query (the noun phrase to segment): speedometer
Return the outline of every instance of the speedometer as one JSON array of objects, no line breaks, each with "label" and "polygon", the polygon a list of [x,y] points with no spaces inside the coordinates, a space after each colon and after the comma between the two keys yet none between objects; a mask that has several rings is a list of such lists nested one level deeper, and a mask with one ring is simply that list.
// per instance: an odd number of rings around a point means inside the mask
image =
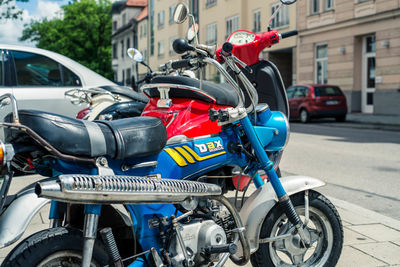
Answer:
[{"label": "speedometer", "polygon": [[236,32],[232,35],[231,36],[228,41],[229,42],[235,45],[243,45],[248,43],[254,41],[256,35],[245,31],[239,31],[237,32]]}]

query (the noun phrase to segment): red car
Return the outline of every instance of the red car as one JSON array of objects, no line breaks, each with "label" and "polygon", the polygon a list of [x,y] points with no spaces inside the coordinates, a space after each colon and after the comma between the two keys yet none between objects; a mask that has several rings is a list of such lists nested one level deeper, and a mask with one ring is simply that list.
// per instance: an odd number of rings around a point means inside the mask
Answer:
[{"label": "red car", "polygon": [[323,84],[325,85],[296,85],[292,86],[287,89],[287,94],[289,102],[290,112],[290,117],[298,119],[304,123],[308,122],[311,118],[324,117],[334,117],[338,121],[342,122],[346,120],[347,107],[345,95],[338,86]]}]

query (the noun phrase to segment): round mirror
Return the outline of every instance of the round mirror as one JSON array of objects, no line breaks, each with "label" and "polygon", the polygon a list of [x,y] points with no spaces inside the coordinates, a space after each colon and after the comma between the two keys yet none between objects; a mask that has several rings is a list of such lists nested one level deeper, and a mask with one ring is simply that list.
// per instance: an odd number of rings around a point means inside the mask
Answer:
[{"label": "round mirror", "polygon": [[292,4],[296,2],[296,0],[279,0],[283,3],[282,4],[288,5]]},{"label": "round mirror", "polygon": [[143,62],[143,57],[141,53],[141,52],[134,48],[129,48],[127,51],[128,56],[133,60],[137,62]]},{"label": "round mirror", "polygon": [[187,6],[183,3],[180,3],[176,6],[173,17],[174,18],[174,22],[180,24],[184,22],[187,18],[188,14],[188,10]]},{"label": "round mirror", "polygon": [[191,42],[195,37],[198,32],[199,27],[197,23],[196,23],[193,28],[193,25],[188,29],[187,36],[186,36],[188,41]]}]

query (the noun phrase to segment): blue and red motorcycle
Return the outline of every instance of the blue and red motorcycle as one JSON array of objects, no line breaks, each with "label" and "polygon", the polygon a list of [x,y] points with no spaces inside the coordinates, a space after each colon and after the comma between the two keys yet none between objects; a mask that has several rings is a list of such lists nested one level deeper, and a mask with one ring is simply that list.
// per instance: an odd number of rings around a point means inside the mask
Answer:
[{"label": "blue and red motorcycle", "polygon": [[[282,112],[270,110],[268,105],[257,106],[257,91],[238,65],[244,65],[232,52],[232,43],[224,43],[218,56],[227,64],[242,83],[242,88],[202,45],[192,46],[179,39],[174,45],[177,52],[192,51],[191,65],[213,64],[224,75],[232,89],[183,77],[164,77],[165,81],[151,84],[144,89],[150,94],[158,94],[157,106],[168,108],[171,103],[170,94],[187,98],[203,99],[204,105],[208,105],[213,98],[215,105],[222,105],[228,101],[235,102],[234,106],[209,109],[209,119],[220,126],[218,133],[199,137],[178,136],[167,140],[166,127],[159,118],[146,116],[109,121],[84,121],[39,111],[17,109],[17,104],[12,95],[3,95],[0,99],[12,98],[13,111],[0,126],[5,127],[6,144],[1,144],[2,173],[3,177],[0,224],[0,248],[9,245],[20,238],[35,213],[44,205],[51,202],[50,214],[51,228],[35,233],[17,245],[4,260],[2,266],[208,266],[223,266],[229,258],[238,266],[250,262],[255,266],[334,266],[339,259],[343,242],[343,229],[338,213],[330,201],[314,189],[325,184],[322,180],[304,176],[278,177],[268,156],[284,149],[289,137],[288,120]],[[223,194],[220,186],[209,182],[213,171],[225,167],[238,166],[251,176],[256,188],[239,211]],[[11,179],[13,161],[28,155],[32,160],[32,164],[37,172],[49,178],[26,188],[15,196],[4,199]],[[186,5],[178,4],[175,14],[178,21],[187,16]],[[242,89],[249,93],[252,105],[245,108]],[[263,181],[258,170],[263,170],[269,178]]]}]

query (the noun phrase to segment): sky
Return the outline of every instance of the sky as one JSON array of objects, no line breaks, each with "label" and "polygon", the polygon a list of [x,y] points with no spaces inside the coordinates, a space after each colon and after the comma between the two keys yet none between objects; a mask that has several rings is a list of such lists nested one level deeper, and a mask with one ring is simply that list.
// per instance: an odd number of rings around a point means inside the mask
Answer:
[{"label": "sky", "polygon": [[13,2],[12,5],[16,5],[19,9],[23,10],[22,20],[9,20],[0,22],[0,44],[14,44],[34,46],[33,43],[26,42],[22,42],[18,40],[22,35],[22,31],[24,27],[24,24],[29,24],[33,20],[38,20],[46,17],[49,19],[60,16],[61,6],[67,4],[69,0],[30,0],[26,3],[18,2]]}]

